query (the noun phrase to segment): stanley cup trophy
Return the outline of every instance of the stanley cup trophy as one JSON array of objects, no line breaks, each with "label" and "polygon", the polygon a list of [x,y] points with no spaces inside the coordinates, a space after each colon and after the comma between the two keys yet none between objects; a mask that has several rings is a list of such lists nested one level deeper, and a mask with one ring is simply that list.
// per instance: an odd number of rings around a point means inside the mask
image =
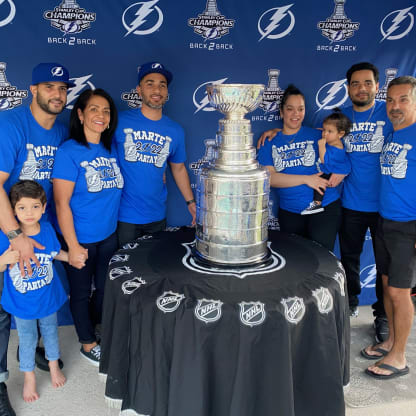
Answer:
[{"label": "stanley cup trophy", "polygon": [[211,84],[206,87],[211,105],[226,116],[219,121],[219,130],[216,137],[216,147],[215,158],[202,167],[198,177],[197,202],[196,248],[194,255],[196,260],[209,265],[236,266],[247,266],[268,261],[269,255],[267,244],[268,234],[267,230],[270,177],[268,170],[259,166],[256,160],[256,151],[252,144],[253,136],[249,120],[245,119],[244,115],[256,109],[261,102],[264,85],[258,84]]}]

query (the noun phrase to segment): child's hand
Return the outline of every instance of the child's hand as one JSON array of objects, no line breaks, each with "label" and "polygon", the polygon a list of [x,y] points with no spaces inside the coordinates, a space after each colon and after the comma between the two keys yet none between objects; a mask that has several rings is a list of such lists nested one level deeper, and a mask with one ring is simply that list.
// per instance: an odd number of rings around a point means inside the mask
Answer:
[{"label": "child's hand", "polygon": [[318,140],[318,146],[325,146],[326,144],[326,139],[324,138],[322,138]]},{"label": "child's hand", "polygon": [[9,248],[5,251],[1,257],[2,257],[2,263],[12,265],[12,266],[18,262],[20,258],[20,254],[19,251],[15,250],[12,249],[10,245]]}]

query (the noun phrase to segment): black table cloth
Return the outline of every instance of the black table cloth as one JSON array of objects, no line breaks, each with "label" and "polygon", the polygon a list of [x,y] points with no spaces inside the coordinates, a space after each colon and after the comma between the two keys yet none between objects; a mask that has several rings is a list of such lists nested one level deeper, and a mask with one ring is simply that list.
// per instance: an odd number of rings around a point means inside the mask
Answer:
[{"label": "black table cloth", "polygon": [[129,409],[131,414],[158,416],[339,416],[345,414],[343,387],[349,380],[349,321],[343,269],[339,261],[329,252],[317,244],[299,237],[273,231],[269,235],[273,264],[259,268],[207,270],[195,263],[191,254],[194,231],[187,228],[145,237],[127,245],[113,256],[110,265],[103,312],[100,373],[107,375],[106,400],[120,403],[123,410]]}]

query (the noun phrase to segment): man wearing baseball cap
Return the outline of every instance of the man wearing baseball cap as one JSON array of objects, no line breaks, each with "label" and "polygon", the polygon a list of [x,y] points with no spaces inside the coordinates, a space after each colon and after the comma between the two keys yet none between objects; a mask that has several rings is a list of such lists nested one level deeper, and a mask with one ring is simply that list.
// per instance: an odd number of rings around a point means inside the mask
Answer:
[{"label": "man wearing baseball cap", "polygon": [[167,191],[164,179],[165,172],[168,162],[175,181],[186,202],[189,211],[192,216],[192,222],[195,223],[196,207],[187,171],[184,164],[186,157],[183,128],[179,124],[162,114],[163,106],[168,98],[168,86],[172,80],[172,74],[164,65],[158,62],[149,62],[139,67],[137,91],[142,100],[141,108],[129,110],[120,114],[115,139],[121,170],[125,181],[120,205],[118,232],[120,246],[143,235],[161,231],[166,227],[166,207]]},{"label": "man wearing baseball cap", "polygon": [[[38,260],[34,254],[33,247],[42,248],[39,244],[24,234],[16,221],[8,197],[8,193],[12,185],[21,179],[29,179],[37,181],[45,190],[48,201],[53,201],[50,177],[52,171],[56,149],[67,136],[67,128],[61,123],[56,121],[57,116],[64,110],[67,99],[67,90],[75,85],[69,80],[68,70],[62,65],[58,63],[41,63],[33,69],[30,90],[33,96],[31,104],[0,113],[0,213],[0,227],[9,239],[11,248],[20,252],[20,260],[19,264],[23,277],[25,265],[30,276],[32,272],[30,260],[39,265]],[[8,377],[7,364],[7,352],[10,329],[10,315],[0,306],[0,416],[16,416],[10,404],[5,383]],[[0,275],[0,297],[3,287],[3,273]],[[50,208],[45,215],[51,216]]]}]

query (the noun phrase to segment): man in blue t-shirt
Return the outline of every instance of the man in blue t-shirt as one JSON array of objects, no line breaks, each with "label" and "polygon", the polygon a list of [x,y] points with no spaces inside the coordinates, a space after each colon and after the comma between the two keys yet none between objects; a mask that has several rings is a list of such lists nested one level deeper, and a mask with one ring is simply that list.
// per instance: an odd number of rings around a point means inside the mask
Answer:
[{"label": "man in blue t-shirt", "polygon": [[390,332],[387,340],[363,349],[360,353],[367,359],[379,361],[365,370],[367,374],[378,379],[389,379],[407,374],[409,370],[406,362],[405,351],[408,337],[412,327],[414,308],[410,297],[411,289],[415,285],[416,259],[415,245],[416,240],[416,78],[409,76],[403,76],[390,81],[387,91],[386,106],[388,116],[392,123],[394,131],[386,138],[380,158],[381,174],[379,220],[376,237],[375,250],[377,269],[382,275],[385,305]]},{"label": "man in blue t-shirt", "polygon": [[187,171],[184,163],[186,159],[184,132],[181,126],[166,116],[162,114],[163,107],[168,98],[168,86],[172,79],[172,74],[160,62],[150,62],[139,67],[137,91],[142,100],[141,108],[126,111],[120,114],[115,139],[119,162],[124,180],[124,185],[119,212],[118,235],[120,246],[145,234],[149,234],[163,230],[166,225],[166,205],[167,193],[165,181],[165,170],[169,162],[173,177],[186,202],[194,224],[195,223],[196,207]]},{"label": "man in blue t-shirt", "polygon": [[[69,74],[66,68],[57,63],[41,63],[32,70],[32,84],[30,88],[33,98],[29,107],[20,107],[0,114],[0,228],[7,236],[13,250],[19,251],[21,260],[19,266],[23,277],[25,264],[30,275],[32,274],[30,259],[39,267],[39,262],[34,253],[34,247],[42,249],[42,246],[22,232],[13,214],[8,195],[9,188],[20,179],[33,179],[42,185],[47,195],[47,200],[52,202],[52,185],[50,180],[56,149],[67,136],[67,129],[60,123],[56,121],[56,117],[64,110],[67,98],[67,89],[75,85],[69,80]],[[0,408],[3,412],[1,416],[16,416],[8,399],[5,382],[8,378],[7,363],[7,352],[10,330],[10,315],[2,309],[0,304]],[[0,278],[0,296],[3,286],[3,274]]]},{"label": "man in blue t-shirt", "polygon": [[[346,274],[350,311],[350,316],[358,316],[358,296],[361,292],[360,271],[360,258],[363,248],[367,229],[370,229],[374,249],[374,242],[379,213],[379,186],[380,180],[379,159],[384,140],[392,128],[387,116],[384,102],[374,100],[379,86],[379,71],[372,63],[362,62],[352,65],[346,73],[348,91],[352,106],[346,108],[342,111],[351,119],[353,126],[350,133],[344,139],[346,151],[350,159],[351,165],[351,173],[345,178],[342,198],[343,212],[341,229],[339,235],[341,258]],[[381,277],[378,272],[376,280],[376,290],[377,300],[373,307],[375,319],[376,338],[379,342],[387,337],[388,331],[383,302],[383,294]]]}]

